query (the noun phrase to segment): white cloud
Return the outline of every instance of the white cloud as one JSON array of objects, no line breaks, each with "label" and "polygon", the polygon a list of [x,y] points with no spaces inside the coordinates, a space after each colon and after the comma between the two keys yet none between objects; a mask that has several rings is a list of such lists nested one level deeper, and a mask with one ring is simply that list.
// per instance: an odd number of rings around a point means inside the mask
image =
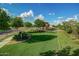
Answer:
[{"label": "white cloud", "polygon": [[59,20],[54,20],[53,23],[55,25],[62,24],[63,21]]},{"label": "white cloud", "polygon": [[50,15],[52,15],[52,13],[47,14]]},{"label": "white cloud", "polygon": [[78,19],[78,15],[76,15],[73,17],[77,20]]},{"label": "white cloud", "polygon": [[43,20],[44,18],[45,17],[41,14],[36,17],[35,18],[35,19],[39,19]]},{"label": "white cloud", "polygon": [[47,15],[55,15],[55,13],[50,13]]},{"label": "white cloud", "polygon": [[74,15],[73,17],[70,17],[66,19],[66,21],[73,20],[78,20],[78,15]]},{"label": "white cloud", "polygon": [[58,19],[62,19],[64,17],[61,16],[59,17],[58,18]]},{"label": "white cloud", "polygon": [[69,17],[65,19],[63,18],[65,17],[60,16],[62,17],[58,17],[59,21],[58,19],[55,23],[60,24],[58,23],[62,24],[62,22],[72,20],[78,20],[78,15],[74,15],[73,17]]},{"label": "white cloud", "polygon": [[33,17],[34,15],[32,10],[29,10],[29,12],[24,12],[20,14],[20,17],[29,17],[29,16]]},{"label": "white cloud", "polygon": [[73,19],[75,18],[68,18],[64,21],[68,21]]},{"label": "white cloud", "polygon": [[73,19],[75,18],[66,18],[69,20]]},{"label": "white cloud", "polygon": [[66,21],[73,20],[78,20],[78,17],[79,15],[77,14],[72,17],[68,17],[66,20]]}]

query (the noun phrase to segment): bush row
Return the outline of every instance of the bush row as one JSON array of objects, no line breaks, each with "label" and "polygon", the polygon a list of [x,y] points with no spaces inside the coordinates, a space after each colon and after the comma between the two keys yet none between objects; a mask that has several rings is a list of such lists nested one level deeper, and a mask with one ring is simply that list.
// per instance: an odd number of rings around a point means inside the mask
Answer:
[{"label": "bush row", "polygon": [[52,51],[50,50],[39,54],[42,56],[79,56],[79,49],[74,50],[72,54],[70,53],[71,49],[71,47],[67,46],[69,47],[66,47],[61,50],[58,51],[54,50]]},{"label": "bush row", "polygon": [[32,33],[36,33],[41,32],[45,32],[45,30],[37,29],[33,29],[27,32]]}]

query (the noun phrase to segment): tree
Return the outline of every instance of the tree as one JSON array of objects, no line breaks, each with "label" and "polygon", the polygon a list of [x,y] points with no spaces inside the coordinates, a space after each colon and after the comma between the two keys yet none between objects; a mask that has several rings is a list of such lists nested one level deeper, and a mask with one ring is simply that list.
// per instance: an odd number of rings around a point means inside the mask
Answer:
[{"label": "tree", "polygon": [[77,33],[79,26],[79,25],[77,21],[73,19],[71,19],[71,20],[63,22],[62,24],[58,25],[59,28],[64,30],[68,33],[71,33],[77,36],[78,38],[77,34],[78,36],[78,31]]},{"label": "tree", "polygon": [[70,23],[71,22],[63,22],[63,29],[68,33],[72,33],[72,27]]},{"label": "tree", "polygon": [[43,20],[37,19],[34,21],[35,26],[38,27],[44,27],[45,26],[45,22]]},{"label": "tree", "polygon": [[77,27],[77,31],[79,35],[79,22],[78,21],[76,25]]},{"label": "tree", "polygon": [[13,19],[12,26],[13,27],[18,28],[19,27],[23,27],[23,21],[21,17],[16,17]]},{"label": "tree", "polygon": [[32,27],[32,23],[28,22],[26,22],[24,23],[26,27]]},{"label": "tree", "polygon": [[78,29],[79,31],[79,26],[77,21],[73,19],[69,21],[68,20],[68,25],[72,28],[69,30],[72,30],[72,33],[75,37],[79,38]]},{"label": "tree", "polygon": [[4,30],[9,29],[10,25],[9,27],[9,24],[10,17],[5,10],[1,9],[0,10],[0,29]]}]

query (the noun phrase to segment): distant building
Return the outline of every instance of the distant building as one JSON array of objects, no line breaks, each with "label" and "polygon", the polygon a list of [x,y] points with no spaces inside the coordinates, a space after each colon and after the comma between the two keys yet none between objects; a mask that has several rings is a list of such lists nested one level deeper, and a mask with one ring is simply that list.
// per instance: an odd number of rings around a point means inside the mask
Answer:
[{"label": "distant building", "polygon": [[50,25],[48,22],[45,22],[45,27],[44,28],[45,30],[49,29]]}]

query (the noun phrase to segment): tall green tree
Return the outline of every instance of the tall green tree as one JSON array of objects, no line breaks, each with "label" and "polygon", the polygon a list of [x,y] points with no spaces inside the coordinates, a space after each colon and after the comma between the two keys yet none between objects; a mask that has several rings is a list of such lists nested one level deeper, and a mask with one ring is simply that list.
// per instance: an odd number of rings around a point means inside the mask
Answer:
[{"label": "tall green tree", "polygon": [[66,32],[71,33],[72,33],[72,27],[70,23],[71,22],[63,22],[63,28]]},{"label": "tall green tree", "polygon": [[0,10],[0,29],[4,30],[9,29],[10,25],[9,27],[9,24],[10,17],[5,10],[1,9]]},{"label": "tall green tree", "polygon": [[23,24],[27,27],[32,27],[32,23],[30,22],[26,22]]},{"label": "tall green tree", "polygon": [[35,26],[38,27],[44,27],[45,26],[45,22],[43,20],[37,19],[34,21]]},{"label": "tall green tree", "polygon": [[19,28],[19,27],[23,27],[23,21],[21,17],[15,17],[12,22],[12,27]]},{"label": "tall green tree", "polygon": [[71,20],[63,22],[62,25],[59,25],[60,28],[64,30],[68,33],[70,33],[74,35],[74,37],[79,39],[79,22],[74,19],[71,19]]}]

